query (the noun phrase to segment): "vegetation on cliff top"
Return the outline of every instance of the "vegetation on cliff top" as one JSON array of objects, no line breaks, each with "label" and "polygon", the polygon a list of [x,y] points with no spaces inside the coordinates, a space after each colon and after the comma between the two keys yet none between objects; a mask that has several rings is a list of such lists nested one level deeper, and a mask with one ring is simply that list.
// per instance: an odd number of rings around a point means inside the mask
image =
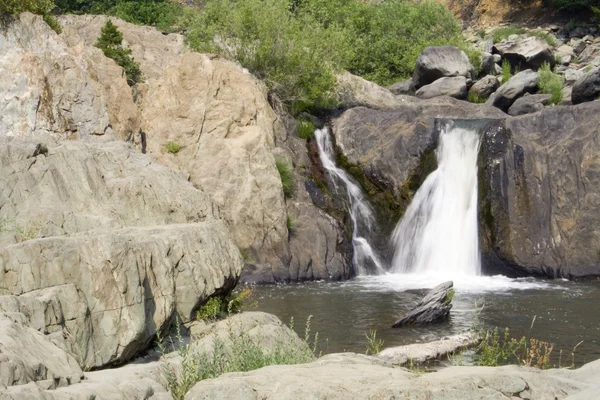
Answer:
[{"label": "vegetation on cliff top", "polygon": [[101,30],[101,34],[96,43],[95,46],[101,49],[106,57],[113,59],[119,65],[123,68],[127,79],[127,83],[132,86],[142,80],[142,76],[141,71],[137,62],[135,62],[131,56],[132,49],[124,48],[122,44],[123,38],[122,34],[112,22],[109,18]]}]

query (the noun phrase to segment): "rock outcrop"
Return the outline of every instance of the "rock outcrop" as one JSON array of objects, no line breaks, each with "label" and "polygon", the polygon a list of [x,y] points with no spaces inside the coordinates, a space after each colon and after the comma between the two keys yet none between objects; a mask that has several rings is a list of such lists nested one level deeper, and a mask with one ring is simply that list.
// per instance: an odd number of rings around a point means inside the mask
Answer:
[{"label": "rock outcrop", "polygon": [[600,368],[600,361],[593,362],[577,370],[554,370],[542,371],[524,367],[510,366],[493,368],[485,367],[450,367],[437,372],[422,374],[413,374],[402,368],[392,368],[386,363],[376,358],[350,353],[327,355],[310,364],[269,367],[245,373],[230,374],[214,379],[200,382],[186,395],[185,400],[215,400],[236,398],[240,400],[310,398],[345,399],[389,398],[407,398],[441,400],[457,398],[466,400],[486,398],[494,399],[517,398],[534,400],[559,399],[568,399],[586,391],[597,390],[597,378]]},{"label": "rock outcrop", "polygon": [[86,139],[88,136],[125,139],[138,132],[139,122],[131,91],[122,73],[122,69],[112,60],[105,57],[100,50],[92,46],[72,46],[48,27],[41,17],[28,13],[24,13],[0,35],[0,68],[3,72],[0,77],[0,92],[5,94],[0,102],[0,135],[23,136],[53,135],[59,137]]},{"label": "rock outcrop", "polygon": [[0,279],[3,297],[2,311],[28,315],[27,325],[65,342],[64,346],[82,366],[91,367],[122,363],[147,346],[157,333],[167,328],[176,312],[185,321],[204,299],[218,291],[232,288],[241,272],[242,262],[238,249],[231,241],[227,228],[209,197],[192,186],[183,174],[159,165],[122,142],[99,143],[3,138],[0,147],[0,176],[4,177],[0,190],[0,218],[5,224],[0,236]]},{"label": "rock outcrop", "polygon": [[484,169],[480,173],[480,231],[484,265],[506,274],[510,271],[520,274],[572,278],[600,275],[600,236],[597,228],[600,224],[600,144],[597,127],[600,123],[600,103],[594,102],[573,106],[552,107],[537,113],[506,119],[505,129],[492,132],[484,138],[481,148]]},{"label": "rock outcrop", "polygon": [[447,318],[452,307],[451,301],[454,294],[453,284],[452,280],[441,284],[431,289],[425,297],[410,311],[406,315],[395,322],[392,326],[394,328],[399,328],[404,326],[428,324],[439,322]]},{"label": "rock outcrop", "polygon": [[456,47],[450,46],[433,46],[425,48],[418,58],[415,67],[413,75],[413,84],[416,89],[420,89],[422,86],[427,85],[441,78],[462,76],[469,81],[474,78],[474,69],[465,53]]}]

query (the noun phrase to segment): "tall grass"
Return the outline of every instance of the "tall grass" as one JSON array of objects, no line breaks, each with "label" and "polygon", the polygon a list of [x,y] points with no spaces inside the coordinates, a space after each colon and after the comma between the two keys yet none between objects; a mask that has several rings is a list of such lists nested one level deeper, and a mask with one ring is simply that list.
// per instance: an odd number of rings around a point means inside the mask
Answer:
[{"label": "tall grass", "polygon": [[284,194],[285,197],[288,198],[292,196],[294,192],[294,184],[293,169],[291,164],[283,157],[276,158],[276,167],[278,171],[280,176]]},{"label": "tall grass", "polygon": [[544,63],[539,70],[538,92],[541,93],[551,94],[551,97],[548,104],[555,104],[559,103],[562,99],[563,78],[552,71],[551,67],[548,63]]}]

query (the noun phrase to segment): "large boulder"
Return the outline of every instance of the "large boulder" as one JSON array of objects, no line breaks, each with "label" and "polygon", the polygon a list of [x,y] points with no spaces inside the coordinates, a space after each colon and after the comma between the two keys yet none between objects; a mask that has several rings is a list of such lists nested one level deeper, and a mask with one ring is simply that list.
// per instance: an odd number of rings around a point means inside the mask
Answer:
[{"label": "large boulder", "polygon": [[539,111],[543,109],[545,105],[547,105],[552,95],[548,94],[538,94],[534,95],[527,95],[517,99],[509,109],[508,114],[512,116],[515,116],[527,114]]},{"label": "large boulder", "polygon": [[63,35],[58,35],[38,16],[24,12],[0,36],[0,87],[0,92],[5,93],[0,104],[0,136],[27,136],[50,135],[72,138],[103,137],[125,139],[137,133],[139,126],[138,111],[133,101],[132,92],[123,75],[123,69],[112,60],[104,57],[101,50],[91,46],[83,47],[70,45]]},{"label": "large boulder", "polygon": [[571,95],[572,104],[579,104],[596,100],[600,94],[600,68],[597,67],[592,69],[573,84]]},{"label": "large boulder", "polygon": [[594,102],[573,106],[559,106],[545,109],[537,113],[506,119],[505,129],[486,136],[481,145],[482,170],[480,174],[480,229],[483,264],[494,271],[506,274],[512,270],[515,274],[571,278],[600,276],[600,262],[598,251],[600,247],[600,212],[600,142],[597,137],[600,123],[600,103]]},{"label": "large boulder", "polygon": [[491,75],[487,75],[473,84],[469,90],[469,95],[477,96],[481,99],[487,99],[493,93],[497,90],[500,85],[499,81],[495,76]]},{"label": "large boulder", "polygon": [[[408,93],[394,93],[387,89],[346,71],[342,74],[338,76],[337,84],[340,103],[342,108],[348,108],[362,106],[378,109],[390,109],[407,103],[411,103],[418,100],[407,96],[395,96],[395,94],[403,95]],[[412,91],[415,91],[413,86]],[[410,92],[410,85],[408,89]]]},{"label": "large boulder", "polygon": [[403,81],[395,83],[389,87],[388,88],[392,94],[397,95],[414,95],[415,93],[415,88],[413,83],[411,78],[411,80]]},{"label": "large boulder", "polygon": [[528,70],[522,71],[516,74],[505,83],[484,103],[489,106],[494,106],[506,112],[515,101],[526,93],[534,93],[537,89],[539,74],[536,72],[529,69]]},{"label": "large boulder", "polygon": [[502,56],[502,60],[508,60],[512,66],[522,69],[529,68],[537,70],[542,64],[547,63],[553,66],[556,61],[551,49],[547,42],[544,39],[534,36],[523,38],[519,38],[515,40],[507,40],[494,44],[494,51]]},{"label": "large boulder", "polygon": [[68,141],[58,142],[4,137],[0,146],[0,176],[4,177],[0,190],[0,220],[7,222],[0,233],[0,279],[3,291],[5,312],[19,312],[29,317],[26,324],[51,336],[59,335],[66,338],[65,346],[83,367],[93,367],[122,363],[146,347],[159,332],[167,328],[175,314],[186,321],[205,299],[217,292],[231,290],[240,274],[243,260],[216,208],[207,195],[192,186],[185,175],[159,165],[121,141],[103,144]]},{"label": "large boulder", "polygon": [[[305,364],[269,367],[245,373],[228,374],[217,378],[199,382],[186,396],[186,400],[206,400],[236,399],[240,400],[320,398],[335,399],[403,398],[441,400],[454,399],[494,399],[517,398],[535,400],[562,398],[588,390],[597,385],[597,376],[592,375],[600,366],[600,361],[593,362],[578,370],[571,371],[560,369],[541,371],[537,369],[517,366],[490,367],[449,367],[433,373],[413,374],[405,369],[392,367],[378,358],[350,353],[325,355],[313,363]],[[588,371],[580,371],[587,367]]]},{"label": "large boulder", "polygon": [[470,62],[466,53],[455,47],[451,46],[432,46],[424,49],[422,53],[418,57],[412,79],[416,90],[443,77],[454,77],[461,76],[470,81],[474,78],[474,69]]},{"label": "large boulder", "polygon": [[467,96],[467,79],[461,75],[456,77],[447,77],[441,78],[427,85],[422,86],[416,93],[416,96],[423,99],[427,99],[442,96],[448,96],[460,99],[465,99]]}]

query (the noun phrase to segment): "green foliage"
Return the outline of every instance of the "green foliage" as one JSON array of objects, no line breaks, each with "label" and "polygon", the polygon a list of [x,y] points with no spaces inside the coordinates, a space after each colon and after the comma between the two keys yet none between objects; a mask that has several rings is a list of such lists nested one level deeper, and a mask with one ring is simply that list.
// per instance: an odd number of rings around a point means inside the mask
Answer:
[{"label": "green foliage", "polygon": [[539,70],[538,93],[544,93],[551,94],[551,97],[548,104],[557,104],[562,100],[562,96],[563,78],[552,71],[551,67],[548,63],[544,63]]},{"label": "green foliage", "polygon": [[511,69],[511,65],[509,61],[505,59],[505,60],[502,61],[501,67],[502,71],[501,74],[502,80],[502,84],[505,84],[512,76]]},{"label": "green foliage", "polygon": [[500,334],[497,327],[492,331],[485,331],[483,338],[477,349],[474,357],[475,365],[486,366],[496,366],[520,362],[520,355],[523,351],[526,345],[526,340],[524,336],[519,340],[510,337],[508,328],[505,329],[502,338]]},{"label": "green foliage", "polygon": [[473,103],[485,103],[486,100],[488,100],[484,97],[474,92],[469,92],[468,94],[467,101]]},{"label": "green foliage", "polygon": [[377,330],[370,330],[370,332],[365,334],[367,341],[366,351],[365,354],[377,355],[380,352],[384,345],[384,341],[381,339],[377,339]]},{"label": "green foliage", "polygon": [[95,44],[95,46],[101,49],[106,57],[113,59],[119,65],[123,68],[127,78],[127,83],[131,86],[142,81],[142,75],[137,62],[135,62],[131,56],[131,49],[124,48],[122,45],[123,38],[121,33],[109,18],[103,28],[102,27],[100,36]]},{"label": "green foliage", "polygon": [[246,288],[235,294],[231,294],[225,297],[219,296],[210,297],[200,308],[196,313],[196,320],[213,321],[218,319],[220,313],[225,313],[229,315],[241,312],[245,309],[253,308],[257,305],[255,301],[251,301],[251,297],[253,293],[252,289]]},{"label": "green foliage", "polygon": [[168,153],[175,154],[179,152],[181,150],[182,146],[175,142],[168,142],[166,146],[166,149]]},{"label": "green foliage", "polygon": [[55,32],[59,34],[62,32],[62,28],[56,19],[51,13],[55,6],[54,2],[51,0],[0,0],[0,26],[2,26],[7,17],[15,16],[26,11],[36,14],[42,15],[44,20]]},{"label": "green foliage", "polygon": [[[261,347],[259,338],[253,338],[248,333],[229,325],[227,340],[229,347],[223,339],[218,337],[214,340],[212,350],[206,354],[197,354],[190,344],[185,344],[178,323],[177,328],[177,339],[180,345],[178,352],[181,363],[181,369],[177,373],[174,366],[169,363],[168,358],[163,358],[162,369],[166,379],[173,398],[177,400],[183,400],[187,392],[198,382],[205,379],[212,379],[229,372],[245,372],[271,365],[288,365],[312,362],[315,357],[315,351],[318,340],[318,334],[315,334],[311,344],[310,325],[311,316],[308,317],[306,326],[304,339],[305,347],[279,336],[276,338],[273,350],[269,351]],[[163,355],[167,352],[159,335],[157,341]]]},{"label": "green foliage", "polygon": [[418,2],[406,1],[371,2],[355,0],[294,0],[290,6],[290,0],[207,0],[199,11],[188,10],[181,23],[189,27],[186,37],[191,48],[198,51],[216,53],[238,62],[267,83],[272,99],[282,101],[294,115],[303,110],[336,107],[336,73],[343,69],[383,85],[388,85],[411,75],[417,57],[426,46],[454,44],[468,53],[474,64],[480,64],[480,54],[466,43],[461,35],[459,23],[442,5],[430,0]]},{"label": "green foliage", "polygon": [[292,196],[294,192],[294,182],[293,169],[290,163],[283,157],[276,158],[276,167],[280,175],[282,185],[284,194],[287,199]]},{"label": "green foliage", "polygon": [[520,35],[535,36],[545,40],[548,44],[552,46],[556,44],[556,40],[553,35],[547,33],[547,32],[539,30],[529,30],[519,27],[510,25],[510,26],[501,27],[493,30],[492,34],[493,36],[494,42],[499,42],[507,38],[511,35],[515,34]]},{"label": "green foliage", "polygon": [[297,136],[301,138],[306,140],[310,139],[314,137],[315,128],[314,124],[310,121],[305,120],[301,120],[297,126],[296,131]]}]

